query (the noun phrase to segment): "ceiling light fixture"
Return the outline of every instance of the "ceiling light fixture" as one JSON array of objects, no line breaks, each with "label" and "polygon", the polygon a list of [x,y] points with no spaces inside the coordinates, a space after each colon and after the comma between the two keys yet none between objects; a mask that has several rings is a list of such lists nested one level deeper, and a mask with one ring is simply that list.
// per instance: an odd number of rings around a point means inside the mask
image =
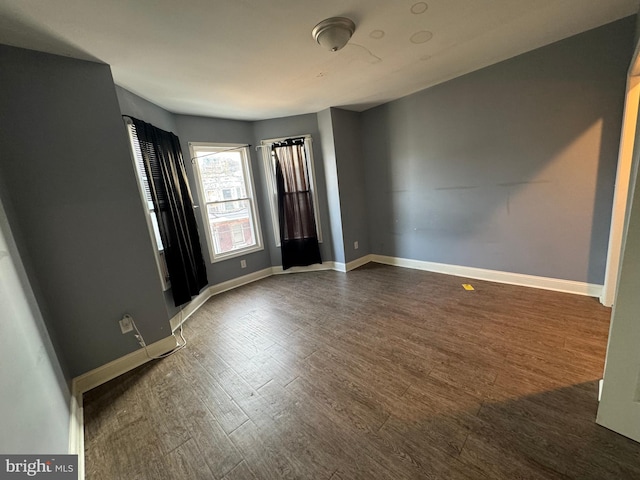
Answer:
[{"label": "ceiling light fixture", "polygon": [[333,17],[322,21],[316,25],[312,31],[312,36],[320,45],[333,52],[337,51],[344,47],[350,39],[355,30],[355,25],[353,21],[344,17]]}]

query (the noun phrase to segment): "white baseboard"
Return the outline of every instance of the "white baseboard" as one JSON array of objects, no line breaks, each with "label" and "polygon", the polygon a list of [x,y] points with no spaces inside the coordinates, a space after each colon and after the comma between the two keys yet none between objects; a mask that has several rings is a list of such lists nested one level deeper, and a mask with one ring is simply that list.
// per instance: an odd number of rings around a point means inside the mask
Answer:
[{"label": "white baseboard", "polygon": [[183,308],[182,308],[180,312],[170,319],[171,332],[174,332],[196,311],[213,295],[210,291],[210,288],[207,288],[197,296],[188,304]]},{"label": "white baseboard", "polygon": [[192,300],[192,301],[170,320],[171,328],[173,332],[204,304],[208,300],[213,296],[224,292],[268,277],[272,275],[272,268],[268,268],[255,272],[224,282],[219,283],[209,287]]},{"label": "white baseboard", "polygon": [[137,350],[97,368],[83,374],[73,379],[72,389],[77,395],[81,395],[86,392],[115,378],[151,360],[151,357],[161,355],[170,351],[177,346],[176,338],[172,335],[147,346],[148,356],[143,347]]},{"label": "white baseboard", "polygon": [[283,270],[281,266],[271,268],[274,275],[280,274],[297,273],[301,273],[313,271],[319,271],[332,270],[345,273],[372,261],[370,257],[372,255],[367,255],[345,264],[342,262],[326,261],[321,264],[312,265],[307,267],[293,267],[285,271]]},{"label": "white baseboard", "polygon": [[[117,377],[151,360],[143,348],[133,352],[77,377],[73,378],[70,411],[69,444],[69,454],[78,454],[78,480],[85,480],[84,432],[83,399],[84,393]],[[147,346],[149,356],[157,356],[170,351],[177,345],[174,335],[166,338]]]},{"label": "white baseboard", "polygon": [[372,261],[370,257],[372,255],[366,255],[350,262],[346,263],[338,262],[334,262],[334,270],[345,273],[355,269]]},{"label": "white baseboard", "polygon": [[[85,373],[73,379],[73,387],[75,391],[81,394],[137,367],[150,360],[144,349],[139,349],[109,363]],[[267,277],[272,275],[272,269],[268,268],[225,282],[220,283],[209,287],[192,300],[182,311],[169,320],[173,332],[212,296]],[[176,340],[172,335],[147,346],[149,356],[154,357],[168,352],[177,346]]]},{"label": "white baseboard", "polygon": [[268,277],[272,275],[272,268],[268,268],[255,272],[224,282],[212,286],[209,288],[213,296],[233,289],[245,285]]},{"label": "white baseboard", "polygon": [[[369,254],[346,264],[338,262],[327,262],[307,267],[294,267],[283,271],[281,266],[268,268],[234,279],[211,286],[195,298],[177,315],[169,321],[173,332],[212,296],[273,275],[329,270],[347,272],[366,264],[372,262],[457,276],[462,277],[548,290],[597,297],[601,295],[603,286],[594,284],[477,268]],[[81,394],[143,364],[149,360],[144,350],[140,349],[73,379],[74,391]],[[155,356],[168,352],[176,346],[175,338],[170,336],[147,347],[151,356]]]},{"label": "white baseboard", "polygon": [[370,255],[373,262],[396,266],[452,275],[461,277],[515,285],[594,297],[599,297],[603,289],[602,285],[566,280],[500,271],[422,261],[377,255]]},{"label": "white baseboard", "polygon": [[600,402],[602,397],[603,382],[603,378],[598,381],[598,402]]},{"label": "white baseboard", "polygon": [[84,460],[84,432],[83,403],[82,394],[80,394],[72,387],[70,402],[70,415],[69,438],[69,445],[68,454],[78,455],[78,480],[84,480],[84,473],[85,469]]},{"label": "white baseboard", "polygon": [[82,396],[77,394],[76,392],[72,392],[70,400],[70,416],[69,439],[69,447],[68,445],[69,454],[75,454],[82,450],[81,445],[80,445],[83,441],[83,435],[80,434],[82,429],[83,421],[82,400]]},{"label": "white baseboard", "polygon": [[336,271],[344,273],[348,272],[347,271],[347,264],[346,264],[342,262],[333,262],[333,270]]},{"label": "white baseboard", "polygon": [[336,263],[332,261],[325,261],[321,264],[316,264],[304,267],[292,267],[284,271],[282,266],[277,266],[270,268],[273,275],[300,273],[319,271],[336,270]]},{"label": "white baseboard", "polygon": [[352,261],[347,263],[344,271],[347,272],[353,270],[373,261],[373,255],[369,254]]},{"label": "white baseboard", "polygon": [[606,307],[613,307],[614,303],[614,296],[607,292],[605,286],[603,286],[601,295],[599,296],[599,300],[602,305]]}]

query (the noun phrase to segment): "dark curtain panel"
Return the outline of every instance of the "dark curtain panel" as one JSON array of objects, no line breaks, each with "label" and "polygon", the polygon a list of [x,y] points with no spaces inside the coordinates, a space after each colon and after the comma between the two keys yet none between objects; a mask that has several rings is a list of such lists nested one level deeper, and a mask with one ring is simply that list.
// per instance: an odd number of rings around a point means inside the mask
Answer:
[{"label": "dark curtain panel", "polygon": [[167,132],[135,118],[131,118],[134,125],[142,154],[145,170],[148,178],[151,195],[157,217],[175,305],[180,306],[190,301],[192,297],[198,294],[208,283],[193,206],[193,202],[187,179],[178,137],[171,132]]},{"label": "dark curtain panel", "polygon": [[300,138],[277,143],[272,146],[275,162],[281,245],[282,263],[285,270],[293,266],[306,266],[318,263],[322,263],[320,253],[314,213],[313,202],[305,156],[304,139]]}]

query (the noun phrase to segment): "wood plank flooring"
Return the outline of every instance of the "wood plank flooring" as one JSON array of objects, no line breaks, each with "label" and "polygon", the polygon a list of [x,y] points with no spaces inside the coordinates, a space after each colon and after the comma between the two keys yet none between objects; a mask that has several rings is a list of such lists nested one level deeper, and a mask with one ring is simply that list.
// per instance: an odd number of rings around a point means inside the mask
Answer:
[{"label": "wood plank flooring", "polygon": [[[164,360],[151,362],[84,395],[86,479],[222,479],[226,480],[265,479],[450,479],[640,479],[640,445],[595,424],[598,380],[602,376],[610,311],[591,298],[484,282],[374,264],[347,273],[323,272],[275,276],[211,298],[186,324],[187,348]],[[476,291],[465,291],[460,284],[471,283]]]}]

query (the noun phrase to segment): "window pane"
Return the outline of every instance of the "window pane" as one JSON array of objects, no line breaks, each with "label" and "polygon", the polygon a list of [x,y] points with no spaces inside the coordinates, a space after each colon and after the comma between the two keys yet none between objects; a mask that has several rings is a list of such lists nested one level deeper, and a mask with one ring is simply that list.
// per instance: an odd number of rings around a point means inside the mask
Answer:
[{"label": "window pane", "polygon": [[198,158],[199,166],[203,187],[206,202],[216,202],[238,198],[245,198],[247,197],[244,173],[243,170],[243,160],[241,152],[233,151],[211,154],[211,152],[199,151],[195,151]]},{"label": "window pane", "polygon": [[129,123],[128,128],[131,134],[132,147],[135,159],[135,164],[138,175],[138,177],[142,183],[142,187],[145,198],[149,206],[149,210],[153,208],[148,178],[146,172],[142,155],[140,145],[134,125],[130,124]]},{"label": "window pane", "polygon": [[226,259],[262,249],[262,243],[259,222],[255,208],[249,149],[245,146],[206,144],[190,144],[192,157],[196,158],[196,172],[199,180],[197,191],[203,206],[201,210],[204,222],[207,227],[207,241],[212,262]]},{"label": "window pane", "polygon": [[160,234],[158,222],[156,212],[152,210],[151,209],[150,214],[151,220],[154,234],[156,239],[157,245],[159,250],[163,252],[164,248]]},{"label": "window pane", "polygon": [[221,202],[213,204],[207,205],[207,210],[210,227],[216,254],[222,254],[257,245],[255,234],[253,230],[253,220],[251,212],[250,200],[238,200],[240,201]]},{"label": "window pane", "polygon": [[160,235],[157,215],[154,209],[154,205],[152,200],[149,182],[144,165],[140,144],[135,128],[132,124],[128,124],[128,128],[130,135],[131,146],[134,158],[134,163],[141,190],[143,204],[146,206],[149,217],[151,229],[150,233],[155,240],[158,251],[156,251],[156,259],[163,287],[165,291],[170,287],[170,279],[168,273],[163,243]]}]

